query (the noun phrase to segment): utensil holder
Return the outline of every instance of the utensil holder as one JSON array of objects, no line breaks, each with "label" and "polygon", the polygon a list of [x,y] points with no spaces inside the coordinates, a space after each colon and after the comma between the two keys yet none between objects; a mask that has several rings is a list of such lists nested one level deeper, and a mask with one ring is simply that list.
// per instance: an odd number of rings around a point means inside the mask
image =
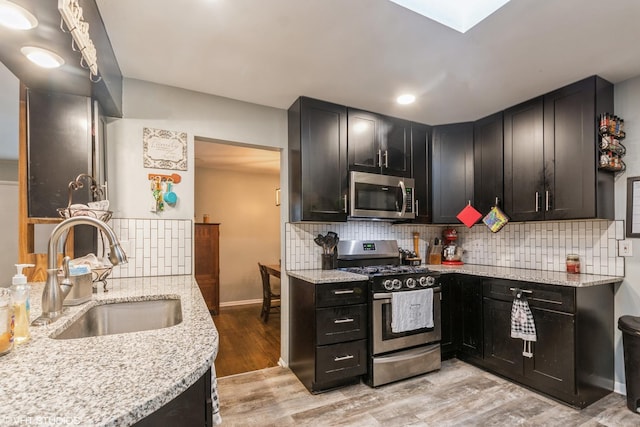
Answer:
[{"label": "utensil holder", "polygon": [[321,257],[321,266],[322,270],[331,270],[335,268],[334,261],[334,255],[332,254],[322,254]]}]

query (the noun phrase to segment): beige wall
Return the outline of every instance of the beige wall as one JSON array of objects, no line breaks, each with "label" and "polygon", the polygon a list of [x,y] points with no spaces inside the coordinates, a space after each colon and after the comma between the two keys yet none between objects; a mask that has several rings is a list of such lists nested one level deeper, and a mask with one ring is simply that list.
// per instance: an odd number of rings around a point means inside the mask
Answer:
[{"label": "beige wall", "polygon": [[248,302],[262,299],[261,282],[257,263],[277,264],[280,258],[280,207],[275,205],[275,189],[280,186],[279,174],[257,174],[202,168],[195,168],[195,222],[201,222],[203,214],[208,213],[212,222],[220,223],[220,300],[222,304],[231,303]]}]

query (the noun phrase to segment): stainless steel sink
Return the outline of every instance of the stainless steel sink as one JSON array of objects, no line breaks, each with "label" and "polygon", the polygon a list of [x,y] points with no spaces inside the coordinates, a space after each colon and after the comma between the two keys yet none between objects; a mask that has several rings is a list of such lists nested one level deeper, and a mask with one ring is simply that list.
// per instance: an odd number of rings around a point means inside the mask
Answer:
[{"label": "stainless steel sink", "polygon": [[91,308],[55,337],[53,339],[72,339],[141,331],[160,329],[176,325],[182,322],[182,313],[180,299],[159,299],[143,301],[110,303],[96,306]]}]

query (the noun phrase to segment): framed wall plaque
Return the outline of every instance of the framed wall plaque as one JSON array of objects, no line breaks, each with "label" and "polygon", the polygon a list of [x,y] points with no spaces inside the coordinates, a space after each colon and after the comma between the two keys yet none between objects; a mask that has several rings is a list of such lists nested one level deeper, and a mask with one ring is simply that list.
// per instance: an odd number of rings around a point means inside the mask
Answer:
[{"label": "framed wall plaque", "polygon": [[148,128],[143,128],[143,153],[144,167],[149,168],[178,170],[187,170],[187,136],[186,132],[182,132]]},{"label": "framed wall plaque", "polygon": [[629,177],[627,180],[627,201],[626,224],[626,237],[640,237],[640,177]]}]

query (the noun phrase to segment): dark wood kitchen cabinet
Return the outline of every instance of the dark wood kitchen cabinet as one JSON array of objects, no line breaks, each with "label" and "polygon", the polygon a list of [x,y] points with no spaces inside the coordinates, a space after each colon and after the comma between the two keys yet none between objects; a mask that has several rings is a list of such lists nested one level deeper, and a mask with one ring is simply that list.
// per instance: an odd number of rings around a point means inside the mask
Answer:
[{"label": "dark wood kitchen cabinet", "polygon": [[409,121],[360,110],[348,108],[348,146],[349,170],[362,172],[377,173],[396,176],[411,177],[412,170],[411,155],[411,125]]},{"label": "dark wood kitchen cabinet", "polygon": [[473,144],[473,122],[460,123],[436,126],[432,127],[432,223],[454,224],[460,221],[455,217],[469,202],[473,203],[474,195],[474,178],[473,165],[474,161]]},{"label": "dark wood kitchen cabinet", "polygon": [[194,263],[195,269],[194,276],[209,310],[214,314],[219,314],[219,224],[215,223],[196,223],[194,227]]},{"label": "dark wood kitchen cabinet", "polygon": [[482,324],[483,314],[482,279],[474,276],[454,274],[441,275],[442,298],[441,305],[441,316],[442,328],[441,351],[443,360],[453,357],[457,357],[462,360],[469,361],[469,359],[482,359],[483,351],[483,333]]},{"label": "dark wood kitchen cabinet", "polygon": [[[483,279],[483,300],[484,360],[476,363],[494,372],[576,407],[583,408],[613,391],[614,377],[614,350],[613,346],[614,320],[613,304],[614,300],[613,285],[601,285],[585,287],[573,287],[541,284],[498,279]],[[537,341],[532,344],[533,358],[522,356],[523,340],[510,338],[512,295],[511,288],[524,290],[536,324]]]},{"label": "dark wood kitchen cabinet", "polygon": [[513,107],[504,111],[504,165],[505,211],[512,221],[594,218],[613,219],[613,193],[614,189],[613,174],[597,169],[597,118],[599,114],[613,110],[613,85],[599,77],[593,76]]},{"label": "dark wood kitchen cabinet", "polygon": [[502,209],[503,199],[503,118],[502,111],[474,122],[474,207],[485,216],[494,205]]},{"label": "dark wood kitchen cabinet", "polygon": [[416,214],[413,223],[431,223],[431,146],[430,141],[431,127],[426,125],[415,123],[411,123],[411,128],[412,148],[413,152],[412,159],[413,178],[415,182],[415,191],[414,189],[415,205],[414,209]]},{"label": "dark wood kitchen cabinet", "polygon": [[310,392],[316,393],[360,381],[361,376],[367,372],[367,336],[368,332],[367,289],[368,281],[315,284],[293,277],[290,280],[290,299],[291,303],[289,367]]},{"label": "dark wood kitchen cabinet", "polygon": [[347,109],[343,106],[301,96],[288,110],[289,189],[290,221],[318,221],[337,222],[346,221],[348,209],[347,126]]},{"label": "dark wood kitchen cabinet", "polygon": [[440,281],[441,293],[440,292],[441,300],[441,359],[446,360],[456,356],[459,347],[456,339],[458,335],[457,309],[458,304],[457,297],[457,282],[456,275],[453,274],[441,275]]}]

